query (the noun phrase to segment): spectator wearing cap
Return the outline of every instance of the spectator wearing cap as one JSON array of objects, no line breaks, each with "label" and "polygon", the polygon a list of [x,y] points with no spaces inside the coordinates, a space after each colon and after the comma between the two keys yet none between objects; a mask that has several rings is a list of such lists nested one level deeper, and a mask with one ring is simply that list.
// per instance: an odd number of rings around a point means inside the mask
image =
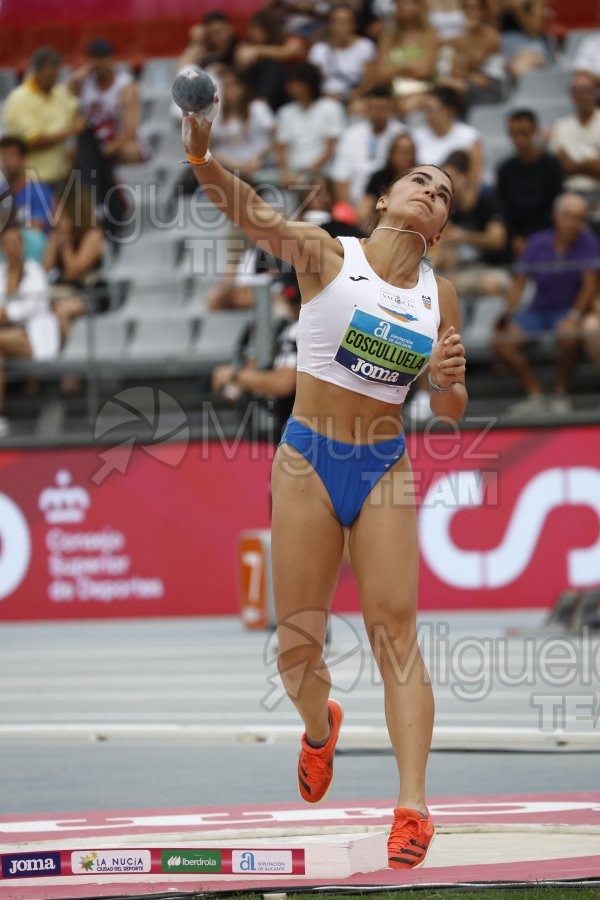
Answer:
[{"label": "spectator wearing cap", "polygon": [[357,208],[364,194],[366,185],[371,175],[385,165],[393,139],[407,128],[393,115],[393,100],[389,88],[379,87],[371,90],[365,98],[364,117],[346,128],[338,144],[331,172],[331,177],[335,184],[335,197],[337,201],[349,203]]},{"label": "spectator wearing cap", "polygon": [[79,95],[81,109],[87,124],[94,134],[104,155],[116,164],[136,163],[144,161],[150,156],[149,147],[140,132],[141,108],[137,86],[131,73],[116,70],[113,47],[105,38],[95,38],[87,47],[85,64],[70,77],[69,84],[74,93]]},{"label": "spectator wearing cap", "polygon": [[54,187],[69,176],[72,166],[72,160],[69,151],[69,140],[82,132],[85,127],[85,119],[78,114],[78,101],[68,87],[57,82],[61,59],[58,53],[49,47],[35,51],[31,61],[31,73],[24,82],[8,95],[4,108],[4,123],[6,133],[19,138],[25,143],[28,153],[27,166],[36,176],[39,181]]}]

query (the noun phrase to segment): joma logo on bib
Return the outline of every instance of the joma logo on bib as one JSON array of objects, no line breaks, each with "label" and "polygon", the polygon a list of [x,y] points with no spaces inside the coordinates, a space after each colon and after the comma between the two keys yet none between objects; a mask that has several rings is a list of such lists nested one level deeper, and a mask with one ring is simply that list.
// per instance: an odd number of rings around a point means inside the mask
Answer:
[{"label": "joma logo on bib", "polygon": [[355,363],[349,369],[365,378],[384,382],[397,384],[399,377],[399,373],[391,371],[382,367],[373,364],[367,361],[357,359]]},{"label": "joma logo on bib", "polygon": [[344,334],[334,360],[361,378],[369,381],[397,386],[408,385],[426,364],[430,354],[433,343],[432,339],[422,334],[411,331],[393,322],[380,319],[356,308]]}]

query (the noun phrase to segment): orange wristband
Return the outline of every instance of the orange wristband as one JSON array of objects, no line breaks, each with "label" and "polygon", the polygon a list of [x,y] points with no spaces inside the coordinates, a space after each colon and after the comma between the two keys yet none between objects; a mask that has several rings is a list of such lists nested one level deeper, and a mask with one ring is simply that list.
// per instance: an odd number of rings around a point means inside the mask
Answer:
[{"label": "orange wristband", "polygon": [[209,148],[204,157],[196,157],[191,154],[187,154],[187,161],[191,164],[195,166],[205,166],[210,162],[212,158],[212,154]]}]

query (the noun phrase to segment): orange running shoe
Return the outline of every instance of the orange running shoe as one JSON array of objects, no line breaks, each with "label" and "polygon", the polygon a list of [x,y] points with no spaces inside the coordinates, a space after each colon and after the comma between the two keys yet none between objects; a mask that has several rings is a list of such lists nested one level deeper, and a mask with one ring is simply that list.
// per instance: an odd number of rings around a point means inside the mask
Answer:
[{"label": "orange running shoe", "polygon": [[318,803],[324,798],[330,787],[333,777],[333,764],[335,748],[343,719],[343,711],[339,703],[334,700],[328,700],[328,707],[331,731],[325,746],[318,748],[314,748],[309,745],[304,734],[301,739],[301,749],[298,766],[298,784],[301,797],[308,803]]},{"label": "orange running shoe", "polygon": [[391,869],[405,869],[416,868],[423,864],[428,850],[435,835],[435,830],[429,811],[426,818],[422,817],[420,813],[414,810],[403,808],[394,808],[394,819],[388,840],[388,864]]}]

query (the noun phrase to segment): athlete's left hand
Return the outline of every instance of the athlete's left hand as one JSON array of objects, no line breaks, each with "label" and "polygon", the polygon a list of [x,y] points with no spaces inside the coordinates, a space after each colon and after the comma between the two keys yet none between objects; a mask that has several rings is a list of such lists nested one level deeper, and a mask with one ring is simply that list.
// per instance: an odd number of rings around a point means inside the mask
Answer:
[{"label": "athlete's left hand", "polygon": [[465,350],[461,340],[461,336],[454,326],[450,326],[434,346],[430,359],[430,372],[432,380],[441,387],[446,387],[457,381],[464,383],[464,378],[466,367]]}]

